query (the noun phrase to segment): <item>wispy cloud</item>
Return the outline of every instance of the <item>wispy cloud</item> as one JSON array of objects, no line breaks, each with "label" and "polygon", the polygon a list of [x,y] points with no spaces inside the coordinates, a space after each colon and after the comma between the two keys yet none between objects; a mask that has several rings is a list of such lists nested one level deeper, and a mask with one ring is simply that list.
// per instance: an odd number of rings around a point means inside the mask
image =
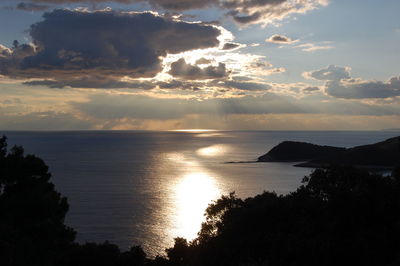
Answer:
[{"label": "wispy cloud", "polygon": [[280,44],[279,48],[289,47],[290,48],[300,49],[303,51],[308,52],[312,52],[322,50],[326,50],[333,49],[332,42],[328,41],[318,42],[307,42],[300,39],[292,39],[292,38],[282,34],[275,34],[264,40],[269,43]]},{"label": "wispy cloud", "polygon": [[306,43],[300,44],[296,46],[294,46],[294,48],[298,48],[302,50],[303,51],[308,52],[312,52],[322,50],[329,50],[334,48],[331,44],[330,46],[330,42],[324,42],[322,43]]}]

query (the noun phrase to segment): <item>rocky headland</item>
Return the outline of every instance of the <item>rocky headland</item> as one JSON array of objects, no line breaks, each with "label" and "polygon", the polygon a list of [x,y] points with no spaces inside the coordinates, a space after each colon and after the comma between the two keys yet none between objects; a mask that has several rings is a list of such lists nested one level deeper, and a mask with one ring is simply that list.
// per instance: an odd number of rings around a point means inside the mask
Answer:
[{"label": "rocky headland", "polygon": [[400,164],[400,136],[373,144],[358,146],[352,148],[348,148],[328,146],[323,146],[304,142],[284,141],[273,148],[267,153],[258,158],[258,162],[300,162],[294,166],[305,167],[325,167],[332,164],[341,165],[349,165],[358,167],[390,169]]}]

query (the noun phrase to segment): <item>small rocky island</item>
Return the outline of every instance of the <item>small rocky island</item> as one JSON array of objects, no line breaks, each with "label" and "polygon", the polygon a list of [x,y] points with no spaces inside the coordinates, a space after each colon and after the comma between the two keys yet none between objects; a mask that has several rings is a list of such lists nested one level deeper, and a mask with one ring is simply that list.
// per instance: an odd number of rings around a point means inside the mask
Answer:
[{"label": "small rocky island", "polygon": [[385,169],[391,169],[397,165],[400,165],[400,136],[398,136],[378,143],[347,148],[328,146],[315,145],[310,143],[290,141],[285,141],[274,147],[267,153],[258,158],[258,162],[301,162],[301,163],[294,165],[300,167],[313,167],[311,168],[324,167],[332,164],[345,165],[350,165],[358,167]]}]

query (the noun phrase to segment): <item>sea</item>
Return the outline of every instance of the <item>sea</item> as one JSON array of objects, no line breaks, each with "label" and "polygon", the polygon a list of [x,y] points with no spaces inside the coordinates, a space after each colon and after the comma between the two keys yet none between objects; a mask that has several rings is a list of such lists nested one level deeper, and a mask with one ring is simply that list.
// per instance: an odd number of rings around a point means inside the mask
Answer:
[{"label": "sea", "polygon": [[149,256],[163,255],[166,248],[171,247],[175,237],[183,237],[190,240],[195,238],[205,219],[205,210],[208,205],[222,196],[234,191],[238,197],[244,198],[254,196],[265,191],[273,191],[278,194],[285,194],[295,191],[301,184],[303,177],[310,174],[313,169],[294,167],[292,163],[256,163],[256,159],[284,140],[311,142],[315,144],[349,147],[382,141],[388,138],[400,135],[400,131],[225,131],[203,130],[183,130],[179,131],[76,131],[56,132],[0,131],[0,135],[6,135],[10,145],[22,145],[28,154],[34,154],[44,159],[52,174],[52,181],[60,193],[68,198],[70,207],[65,223],[77,231],[77,241],[102,243],[106,240],[119,246],[121,250],[127,250],[130,246],[141,245]]}]

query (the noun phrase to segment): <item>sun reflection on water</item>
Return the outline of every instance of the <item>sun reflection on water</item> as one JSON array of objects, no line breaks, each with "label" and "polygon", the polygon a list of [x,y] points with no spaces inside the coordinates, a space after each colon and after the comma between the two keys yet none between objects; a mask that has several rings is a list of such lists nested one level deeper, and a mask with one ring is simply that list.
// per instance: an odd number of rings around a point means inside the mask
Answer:
[{"label": "sun reflection on water", "polygon": [[185,175],[174,187],[176,215],[175,218],[175,228],[171,230],[172,235],[186,238],[188,240],[194,239],[201,227],[201,224],[204,220],[204,211],[211,202],[219,197],[220,191],[216,183],[215,179],[206,173],[202,172],[194,172]]},{"label": "sun reflection on water", "polygon": [[223,145],[213,145],[211,146],[210,146],[198,149],[196,152],[198,155],[208,157],[218,156],[222,155],[227,152],[227,147]]},{"label": "sun reflection on water", "polygon": [[217,130],[211,129],[176,129],[178,130],[173,130],[171,131],[177,132],[192,133],[198,133],[209,132],[213,132]]}]

